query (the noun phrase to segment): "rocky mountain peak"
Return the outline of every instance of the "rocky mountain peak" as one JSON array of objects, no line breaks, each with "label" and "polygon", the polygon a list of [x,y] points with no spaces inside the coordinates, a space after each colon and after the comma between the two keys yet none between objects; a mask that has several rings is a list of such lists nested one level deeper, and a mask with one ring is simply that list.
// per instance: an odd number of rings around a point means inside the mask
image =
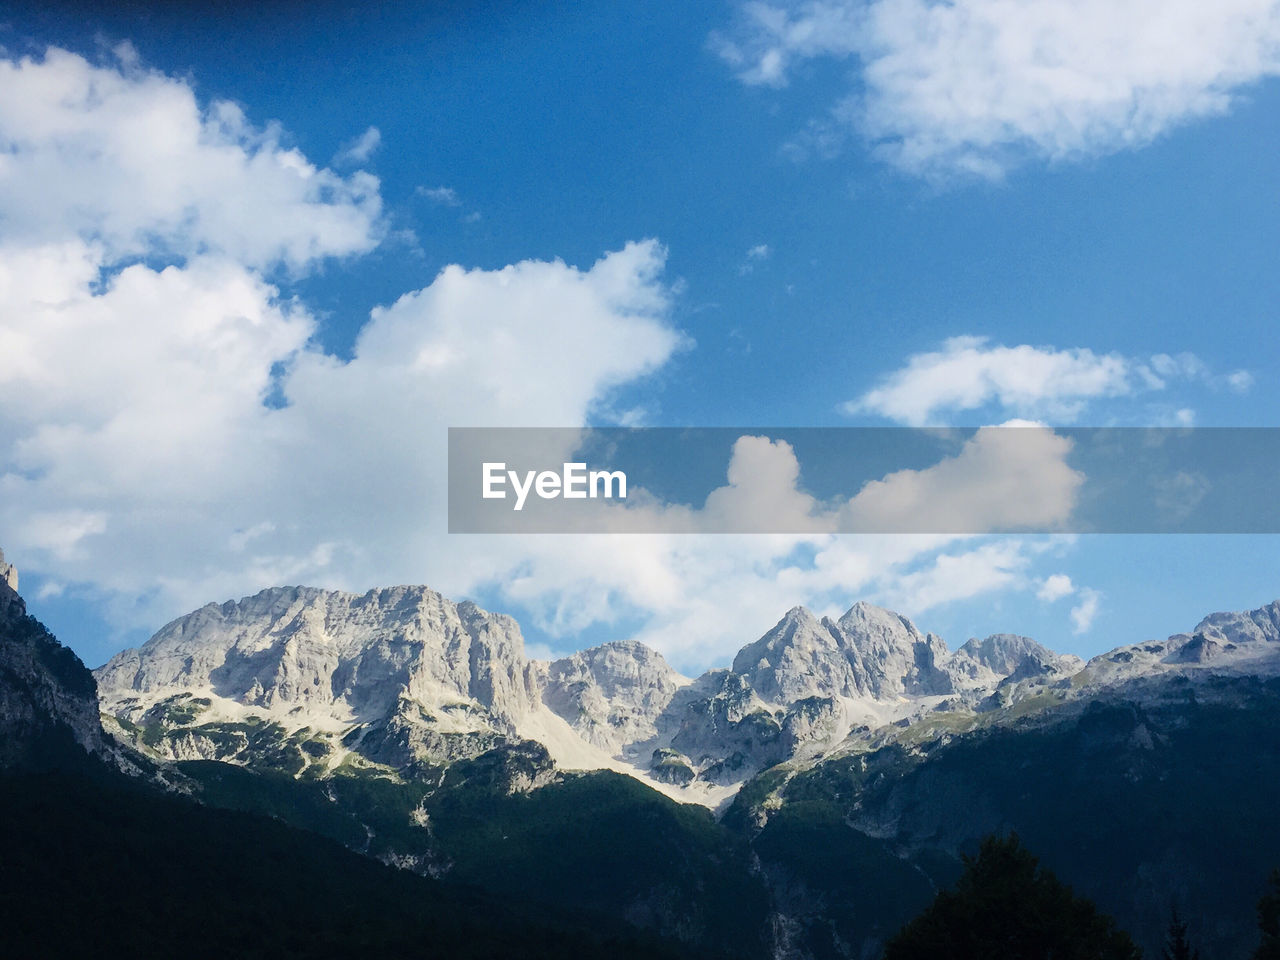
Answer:
[{"label": "rocky mountain peak", "polygon": [[1260,676],[1273,676],[1280,672],[1280,601],[1275,601],[1262,607],[1244,612],[1218,612],[1205,617],[1192,631],[1173,635],[1162,641],[1152,640],[1119,648],[1096,656],[1089,661],[1086,668],[1089,681],[1096,684],[1113,684],[1175,671],[1207,669],[1211,673],[1249,674]]},{"label": "rocky mountain peak", "polygon": [[847,646],[844,638],[829,619],[820,620],[804,607],[795,607],[758,640],[742,648],[733,661],[732,672],[744,676],[757,693],[766,701],[786,704],[812,696],[857,696],[864,691],[857,666],[857,651]]},{"label": "rocky mountain peak", "polygon": [[547,664],[542,695],[543,702],[588,742],[613,754],[622,752],[624,745],[656,739],[658,720],[677,692],[691,682],[671,667],[660,653],[634,640],[608,642]]},{"label": "rocky mountain peak", "polygon": [[923,638],[919,630],[909,618],[890,610],[860,600],[836,621],[842,631],[859,646],[872,643],[889,643],[901,646],[909,645]]},{"label": "rocky mountain peak", "polygon": [[0,550],[0,583],[6,586],[15,593],[18,591],[18,573],[16,567],[6,562],[4,556],[3,550]]},{"label": "rocky mountain peak", "polygon": [[18,594],[18,573],[16,568],[5,561],[3,551],[0,551],[0,618],[8,616],[10,607],[15,605],[19,608],[15,615],[20,616],[25,615],[25,608]]},{"label": "rocky mountain peak", "polygon": [[551,662],[547,674],[552,677],[567,677],[573,675],[589,676],[605,696],[612,697],[628,691],[638,683],[673,691],[689,681],[672,668],[658,651],[634,640],[620,640],[606,643]]},{"label": "rocky mountain peak", "polygon": [[104,739],[99,717],[96,685],[92,676],[71,650],[61,645],[42,624],[27,614],[24,602],[16,591],[17,573],[0,555],[0,765],[55,762],[63,751],[77,747],[93,753],[104,750]]},{"label": "rocky mountain peak", "polygon": [[898,613],[864,602],[853,605],[834,625],[849,646],[857,651],[862,668],[863,689],[872,698],[880,700],[897,698],[905,694],[928,695],[952,692],[950,679],[940,666],[949,654],[945,641],[933,634],[923,635],[910,619]]},{"label": "rocky mountain peak", "polygon": [[1001,678],[1014,677],[1019,679],[1057,666],[1063,658],[1032,639],[1024,636],[1003,633],[991,635],[983,639],[971,638],[956,651],[956,660],[966,659]]},{"label": "rocky mountain peak", "polygon": [[237,601],[209,605],[167,625],[139,649],[123,651],[96,672],[107,711],[135,723],[150,715],[158,704],[179,694],[205,704],[206,713],[236,723],[251,715],[294,729],[305,727],[333,731],[361,726],[361,737],[377,745],[378,757],[426,759],[430,756],[455,756],[488,747],[496,737],[512,735],[518,721],[529,714],[537,700],[536,675],[524,657],[522,636],[512,618],[490,614],[469,603],[454,604],[426,586],[396,586],[359,594],[305,587],[277,587]]},{"label": "rocky mountain peak", "polygon": [[1260,608],[1246,612],[1223,612],[1211,614],[1203,619],[1191,633],[1204,634],[1218,638],[1227,643],[1239,644],[1280,642],[1280,599]]}]

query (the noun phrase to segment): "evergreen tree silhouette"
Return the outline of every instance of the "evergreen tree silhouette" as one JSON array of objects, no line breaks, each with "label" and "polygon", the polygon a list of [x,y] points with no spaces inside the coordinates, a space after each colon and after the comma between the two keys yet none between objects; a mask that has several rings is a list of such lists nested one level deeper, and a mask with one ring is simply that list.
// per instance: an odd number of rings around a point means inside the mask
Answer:
[{"label": "evergreen tree silhouette", "polygon": [[1188,938],[1188,928],[1186,922],[1181,919],[1175,905],[1171,910],[1171,917],[1166,937],[1166,941],[1162,954],[1163,960],[1200,960],[1200,954],[1198,949],[1193,949]]},{"label": "evergreen tree silhouette", "polygon": [[883,960],[1140,960],[1141,953],[1132,940],[1088,900],[1076,896],[1021,845],[1016,833],[1005,838],[993,836],[984,839],[976,858],[965,858],[965,871],[953,889],[941,892],[930,907],[910,923],[887,945]]},{"label": "evergreen tree silhouette", "polygon": [[1280,869],[1272,871],[1267,889],[1257,906],[1258,921],[1262,940],[1253,955],[1253,960],[1280,960]]}]

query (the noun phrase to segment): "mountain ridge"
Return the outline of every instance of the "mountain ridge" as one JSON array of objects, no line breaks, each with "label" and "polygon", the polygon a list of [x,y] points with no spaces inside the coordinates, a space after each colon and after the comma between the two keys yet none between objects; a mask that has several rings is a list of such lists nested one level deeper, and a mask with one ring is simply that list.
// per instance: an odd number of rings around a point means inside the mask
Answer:
[{"label": "mountain ridge", "polygon": [[291,753],[296,774],[325,775],[344,763],[368,763],[411,773],[480,755],[504,743],[539,742],[561,770],[607,769],[631,775],[676,799],[722,808],[746,780],[779,762],[812,760],[874,733],[912,725],[939,712],[972,715],[1021,703],[1072,697],[1143,675],[1202,668],[1279,669],[1280,602],[1245,613],[1209,614],[1192,633],[1114,650],[1085,662],[1013,633],[970,639],[952,652],[937,634],[922,633],[908,617],[860,600],[836,620],[794,606],[766,634],[742,647],[729,666],[690,679],[676,672],[659,652],[633,640],[613,641],[547,662],[528,658],[517,621],[467,601],[453,602],[425,585],[402,585],[354,593],[299,586],[269,588],[237,601],[206,605],[169,623],[139,648],[122,651],[95,672],[111,732],[162,760],[213,759],[250,763],[265,751]]}]

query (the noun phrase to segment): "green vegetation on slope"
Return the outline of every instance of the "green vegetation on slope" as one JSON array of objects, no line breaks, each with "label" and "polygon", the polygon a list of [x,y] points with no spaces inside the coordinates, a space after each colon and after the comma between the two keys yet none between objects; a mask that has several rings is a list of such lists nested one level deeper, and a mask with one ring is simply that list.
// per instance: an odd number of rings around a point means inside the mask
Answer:
[{"label": "green vegetation on slope", "polygon": [[931,905],[888,943],[883,960],[1018,960],[1040,958],[1059,960],[1140,960],[1142,955],[1131,939],[1089,901],[1075,895],[1050,872],[1041,868],[1033,855],[1021,846],[1015,834],[1007,838],[987,837],[975,858],[965,858],[965,871],[953,888],[940,892]]},{"label": "green vegetation on slope", "polygon": [[[983,835],[1014,830],[1056,875],[1117,919],[1153,956],[1161,952],[1171,903],[1184,905],[1191,932],[1208,957],[1245,957],[1256,942],[1252,911],[1259,885],[1280,855],[1280,681],[1235,678],[1178,694],[1174,685],[1160,702],[1096,701],[1054,723],[1023,722],[922,745],[916,752],[897,744],[870,753],[834,758],[794,777],[779,789],[784,803],[753,842],[769,877],[785,879],[778,896],[804,897],[811,908],[800,920],[820,938],[826,924],[845,942],[859,945],[882,936],[846,904],[868,886],[854,872],[814,867],[814,850],[844,850],[880,871],[893,892],[880,919],[880,931],[905,922],[927,889],[943,889],[955,880],[962,854],[974,852]],[[750,825],[749,811],[738,810],[734,822]]]},{"label": "green vegetation on slope", "polygon": [[763,885],[751,872],[747,844],[722,827],[704,807],[676,803],[630,777],[607,772],[566,774],[532,792],[508,789],[513,777],[543,769],[517,745],[453,764],[438,782],[404,781],[363,770],[342,771],[326,781],[298,780],[279,773],[257,773],[215,761],[183,762],[179,769],[202,785],[201,799],[219,806],[267,814],[324,834],[354,849],[531,904],[611,917],[702,948],[708,955],[763,956],[768,903]]},{"label": "green vegetation on slope", "polygon": [[506,904],[478,891],[425,879],[350,852],[332,842],[259,816],[209,808],[144,788],[86,762],[79,770],[0,773],[0,953],[12,957],[77,958],[90,956],[288,958],[471,958],[678,957],[676,949],[624,927],[586,915],[534,910],[521,902]]}]

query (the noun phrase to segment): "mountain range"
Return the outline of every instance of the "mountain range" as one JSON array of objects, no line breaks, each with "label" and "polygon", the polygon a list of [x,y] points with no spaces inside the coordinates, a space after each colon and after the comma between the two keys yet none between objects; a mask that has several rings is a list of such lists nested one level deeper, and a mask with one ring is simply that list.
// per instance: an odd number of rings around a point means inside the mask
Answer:
[{"label": "mountain range", "polygon": [[273,588],[237,602],[209,605],[169,624],[139,649],[123,651],[95,672],[102,705],[117,735],[160,759],[260,762],[264,754],[296,773],[323,776],[344,764],[373,764],[403,773],[479,756],[500,744],[529,741],[542,745],[560,770],[610,769],[626,773],[677,799],[723,806],[749,777],[784,760],[817,755],[846,740],[851,732],[911,721],[941,709],[979,711],[1059,686],[1084,665],[1075,657],[1057,655],[1024,636],[1000,635],[970,641],[954,651],[898,614],[859,602],[836,621],[796,606],[770,631],[738,652],[730,669],[712,670],[693,680],[676,673],[659,653],[631,640],[609,643],[549,662],[527,659],[516,621],[466,602],[453,603],[428,588],[403,586],[354,594],[300,587]]},{"label": "mountain range", "polygon": [[[273,588],[237,602],[208,605],[167,625],[141,648],[121,652],[91,675],[69,654],[9,641],[0,647],[0,724],[7,744],[38,743],[50,730],[151,789],[287,823],[409,872],[481,889],[505,903],[537,902],[578,915],[607,917],[701,952],[781,958],[875,957],[887,938],[958,876],[963,858],[985,835],[1016,830],[1054,871],[1098,902],[1153,951],[1175,905],[1213,956],[1243,956],[1253,935],[1252,905],[1266,872],[1280,862],[1280,827],[1270,815],[1280,797],[1280,601],[1247,613],[1210,614],[1188,633],[1120,648],[1083,662],[1011,633],[970,640],[954,650],[901,615],[860,602],[836,620],[796,606],[723,668],[688,679],[640,642],[618,640],[553,661],[529,659],[516,621],[416,585],[356,594],[302,587]],[[43,628],[12,616],[17,640]]]}]

